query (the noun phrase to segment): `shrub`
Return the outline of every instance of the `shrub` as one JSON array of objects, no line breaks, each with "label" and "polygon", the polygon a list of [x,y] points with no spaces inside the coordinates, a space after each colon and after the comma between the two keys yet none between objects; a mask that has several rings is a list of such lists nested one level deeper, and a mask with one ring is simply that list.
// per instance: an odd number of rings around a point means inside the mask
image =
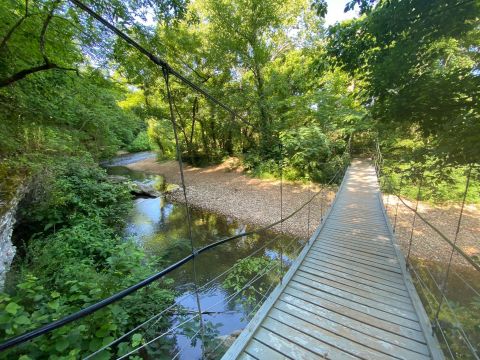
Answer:
[{"label": "shrub", "polygon": [[148,151],[152,149],[151,143],[148,135],[146,131],[142,131],[137,134],[137,135],[133,141],[127,147],[128,152],[133,152]]}]

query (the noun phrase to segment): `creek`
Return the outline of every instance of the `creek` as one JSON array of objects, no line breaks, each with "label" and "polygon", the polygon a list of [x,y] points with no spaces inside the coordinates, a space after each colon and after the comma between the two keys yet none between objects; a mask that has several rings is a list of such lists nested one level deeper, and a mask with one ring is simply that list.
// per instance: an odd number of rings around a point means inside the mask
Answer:
[{"label": "creek", "polygon": [[[272,239],[277,239],[253,256],[264,256],[277,261],[282,253],[283,261],[287,268],[305,241],[271,232],[266,232],[237,239],[219,246],[197,257],[194,270],[192,261],[172,272],[169,276],[174,282],[174,288],[177,294],[176,303],[192,314],[198,312],[195,285],[199,288],[199,301],[202,311],[209,310],[201,319],[216,337],[229,335],[246,327],[252,308],[236,298],[228,301],[235,291],[224,286],[224,276],[217,278],[221,274],[229,269],[239,260],[247,256]],[[138,198],[134,200],[134,208],[129,217],[125,231],[125,238],[134,241],[146,251],[148,255],[167,257],[169,265],[192,253],[185,206],[169,200],[163,192],[158,198]],[[199,248],[223,238],[254,229],[254,227],[224,215],[190,207],[193,247]],[[125,165],[150,157],[148,153],[125,155],[110,161],[107,166],[107,171],[110,175],[125,176],[135,182],[151,186],[159,191],[168,187],[161,175],[151,175],[138,171],[129,170]],[[186,331],[180,331],[170,338],[173,348],[166,350],[165,357],[172,356],[181,351],[177,359],[197,359],[202,357],[201,341],[191,341],[191,336],[185,336]],[[180,323],[184,317],[173,318],[173,325]],[[267,283],[274,278],[266,277]],[[280,248],[288,250],[281,252]]]}]

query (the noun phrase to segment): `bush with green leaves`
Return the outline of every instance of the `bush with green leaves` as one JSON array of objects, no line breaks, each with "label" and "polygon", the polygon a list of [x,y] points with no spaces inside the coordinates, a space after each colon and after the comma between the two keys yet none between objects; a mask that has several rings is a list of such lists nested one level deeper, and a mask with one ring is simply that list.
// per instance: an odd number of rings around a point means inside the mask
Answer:
[{"label": "bush with green leaves", "polygon": [[[105,171],[88,158],[70,158],[69,161],[50,165],[49,170],[33,182],[31,193],[22,205],[20,222],[23,230],[18,236],[24,236],[24,257],[17,260],[13,275],[4,293],[0,293],[0,338],[6,339],[58,319],[92,304],[144,279],[165,265],[165,260],[146,256],[143,250],[120,236],[124,220],[132,203],[131,195],[125,186],[108,182]],[[151,285],[98,312],[19,347],[1,354],[0,358],[14,358],[24,355],[28,358],[72,359],[94,351],[118,337],[133,327],[142,319],[146,319],[170,305],[175,300],[170,281],[162,281]],[[147,333],[140,331],[132,337],[103,353],[98,358],[107,358],[124,353],[136,346]],[[167,326],[170,318],[166,316],[156,323],[154,331]]]},{"label": "bush with green leaves", "polygon": [[[264,293],[270,288],[270,284],[277,282],[279,273],[278,272],[279,264],[278,260],[272,259],[266,256],[261,256],[257,257],[254,257],[242,259],[236,262],[235,266],[223,282],[223,286],[227,289],[241,293],[241,296],[237,297],[238,301],[242,303],[244,307],[251,308],[255,307],[260,299],[258,294]],[[258,275],[264,274],[265,274],[254,282],[250,288],[250,286],[246,287],[247,284]]]},{"label": "bush with green leaves", "polygon": [[151,150],[152,148],[149,137],[146,131],[142,131],[137,134],[137,135],[133,141],[127,146],[127,150],[130,152],[134,152],[147,151]]}]

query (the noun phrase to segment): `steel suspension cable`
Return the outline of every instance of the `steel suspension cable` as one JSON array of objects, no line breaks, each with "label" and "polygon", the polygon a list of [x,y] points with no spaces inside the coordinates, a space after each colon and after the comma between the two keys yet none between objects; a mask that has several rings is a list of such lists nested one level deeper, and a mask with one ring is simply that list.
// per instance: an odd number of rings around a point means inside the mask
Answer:
[{"label": "steel suspension cable", "polygon": [[118,28],[79,0],[68,0],[76,6],[87,13],[101,23],[111,31],[121,38],[131,46],[135,48],[154,63],[164,69],[165,69],[172,75],[191,88],[199,93],[231,114],[234,118],[238,118],[240,121],[249,126],[254,128],[256,127],[243,117],[241,116],[229,106],[225,104],[212,95],[207,91],[196,84],[171,67],[169,63],[155,55]]},{"label": "steel suspension cable", "polygon": [[176,151],[179,167],[182,188],[185,205],[189,238],[191,247],[191,254],[193,255],[192,264],[194,283],[194,289],[202,334],[201,333],[202,341],[202,351],[203,353],[204,335],[204,328],[203,319],[200,300],[198,292],[196,266],[196,252],[193,241],[193,236],[191,218],[189,206],[184,173],[182,156],[180,146],[174,110],[174,101],[171,92],[169,80],[169,69],[163,67],[163,73],[167,94],[168,104],[169,102],[170,117],[174,133]]},{"label": "steel suspension cable", "polygon": [[[144,287],[162,278],[169,273],[187,263],[200,254],[210,250],[220,245],[234,240],[243,237],[264,232],[278,225],[280,220],[270,224],[254,230],[245,232],[219,240],[196,250],[195,255],[191,254],[164,269],[141,281],[109,297],[65,317],[18,336],[10,338],[0,344],[0,352],[17,345],[23,343],[50,332],[54,330],[93,313],[109,305],[118,301]],[[323,192],[322,188],[298,208],[283,219],[283,222],[288,220],[294,216],[314,200],[317,196]],[[345,168],[340,168],[325,186],[328,186],[334,183]]]}]

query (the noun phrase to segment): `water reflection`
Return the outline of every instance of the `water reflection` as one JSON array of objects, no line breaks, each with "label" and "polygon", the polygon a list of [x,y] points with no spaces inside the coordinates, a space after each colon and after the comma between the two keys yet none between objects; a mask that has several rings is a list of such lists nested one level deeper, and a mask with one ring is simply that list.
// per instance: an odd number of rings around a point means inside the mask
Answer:
[{"label": "water reflection", "polygon": [[[270,232],[266,232],[237,239],[219,246],[197,257],[195,263],[196,284],[199,288],[199,301],[203,312],[208,308],[208,313],[203,315],[203,321],[215,330],[218,335],[227,335],[244,328],[248,322],[247,316],[253,309],[244,303],[236,301],[227,302],[235,292],[223,286],[224,277],[216,278],[225,272],[240,259],[244,258],[275,237],[277,239],[254,256],[259,257],[265,256],[271,259],[279,259],[281,252],[287,266],[301,247],[302,241]],[[157,198],[137,198],[125,231],[125,237],[132,239],[145,248],[148,255],[164,257],[170,265],[191,253],[191,245],[187,223],[185,206],[168,200],[163,194]],[[200,248],[220,239],[251,230],[251,226],[225,216],[192,207],[190,211],[192,223],[192,239],[194,248]],[[172,272],[169,277],[174,280],[174,287],[178,294],[177,303],[193,314],[197,313],[197,299],[193,296],[195,287],[194,264],[190,262]],[[181,350],[180,359],[189,359],[202,358],[201,345],[199,341],[192,345],[190,338],[181,334],[172,336],[177,348],[168,350],[165,356],[172,355]],[[150,175],[120,166],[108,167],[109,174],[114,175],[127,176],[132,180],[144,184],[165,184],[163,177]],[[185,318],[178,316],[173,320],[174,325],[179,323]]]}]

